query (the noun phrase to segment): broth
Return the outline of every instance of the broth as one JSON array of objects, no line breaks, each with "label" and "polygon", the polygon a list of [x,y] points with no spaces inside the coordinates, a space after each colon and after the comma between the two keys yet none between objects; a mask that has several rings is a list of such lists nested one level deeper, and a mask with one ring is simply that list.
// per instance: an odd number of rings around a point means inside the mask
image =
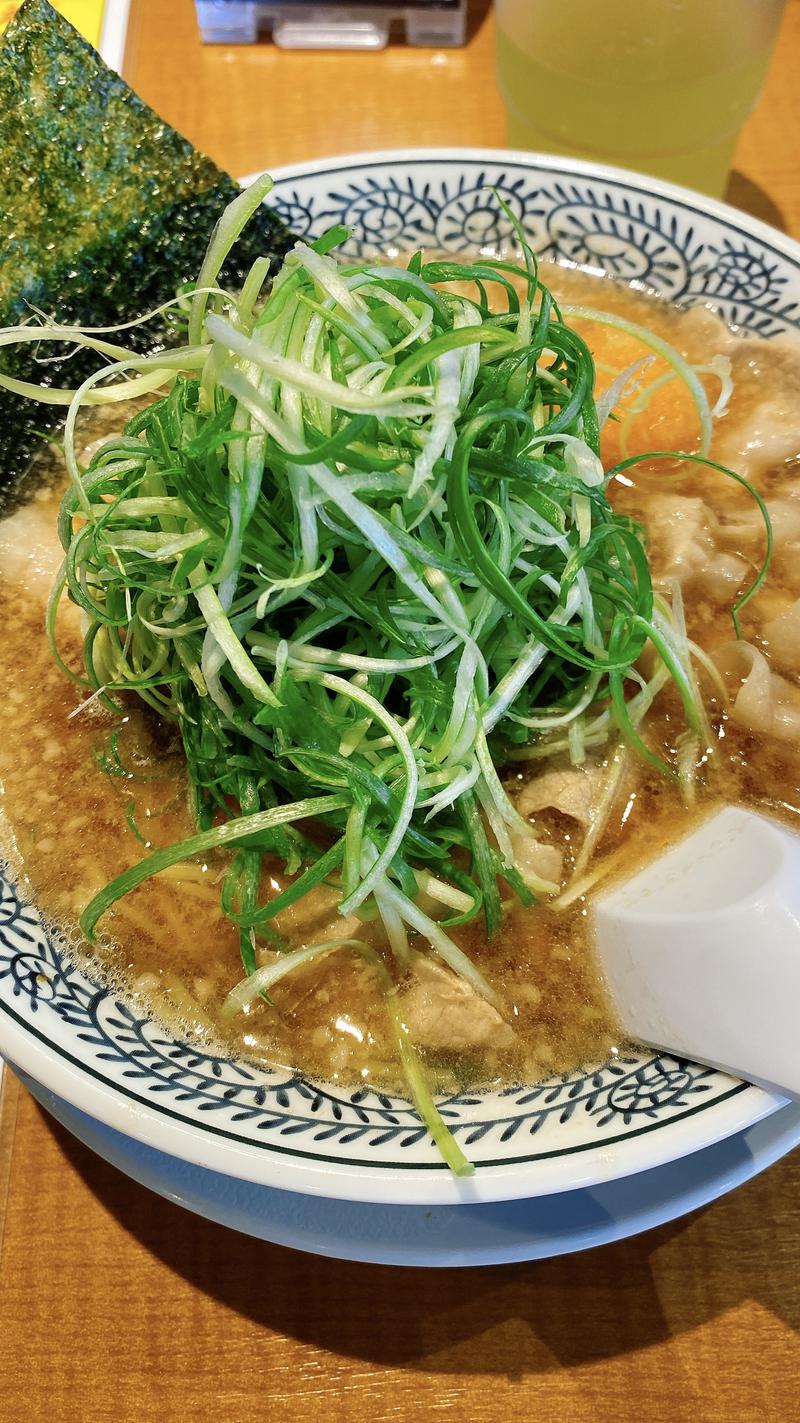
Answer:
[{"label": "broth", "polygon": [[[60,558],[54,535],[57,489],[42,488],[25,507],[0,524],[0,606],[5,722],[0,747],[0,848],[43,912],[85,954],[75,923],[91,895],[152,847],[183,839],[192,829],[178,739],[137,703],[120,718],[94,705],[71,716],[85,696],[54,666],[42,629],[44,603]],[[627,754],[610,816],[589,868],[608,868],[603,883],[649,859],[717,805],[734,800],[793,821],[800,809],[800,698],[795,675],[800,626],[792,611],[800,593],[800,424],[795,411],[800,384],[800,351],[787,339],[764,344],[732,334],[708,311],[683,312],[603,279],[550,267],[546,279],[560,301],[594,306],[641,321],[698,363],[721,351],[731,361],[735,386],[728,411],[716,422],[712,456],[746,472],[775,510],[776,552],[768,584],[742,612],[742,635],[773,671],[771,711],[738,693],[750,654],[733,648],[719,656],[735,702],[727,712],[712,676],[702,680],[715,740],[694,804],[687,805],[675,785]],[[220,1003],[242,975],[237,933],[218,905],[222,858],[211,858],[146,882],[116,905],[103,922],[104,937],[89,958],[121,991],[210,1045],[257,1062],[295,1067],[318,1077],[400,1086],[391,1033],[373,971],[364,960],[343,951],[311,962],[274,987],[272,1006],[260,1000],[230,1023],[219,1018]],[[606,1058],[621,1045],[592,955],[589,889],[566,908],[512,908],[497,939],[488,944],[476,925],[452,932],[500,994],[500,1016],[422,954],[402,991],[403,1014],[438,1086],[534,1079]],[[706,652],[732,642],[730,603],[759,567],[764,542],[750,495],[731,480],[698,466],[678,480],[664,460],[631,471],[614,485],[612,501],[648,527],[654,580],[681,579],[689,634]],[[578,864],[588,806],[602,784],[615,748],[609,744],[576,770],[564,754],[511,767],[506,774],[525,813],[531,809],[550,867],[558,862],[563,883]],[[627,451],[694,447],[697,415],[682,388],[673,380],[654,393],[645,416],[604,427],[604,461],[607,467]],[[574,321],[596,355],[599,391],[642,354],[633,337],[592,322]],[[313,942],[344,933],[332,890],[277,921],[287,938]],[[653,746],[673,738],[683,718],[671,685],[659,697],[646,723]],[[73,607],[61,613],[61,646],[78,670],[80,625]],[[658,362],[642,377],[647,385],[666,369]],[[283,886],[266,867],[266,887],[275,893]],[[704,379],[714,400],[720,380],[711,372]],[[362,938],[376,933],[370,925],[357,927]],[[633,408],[636,392],[617,410]]]}]

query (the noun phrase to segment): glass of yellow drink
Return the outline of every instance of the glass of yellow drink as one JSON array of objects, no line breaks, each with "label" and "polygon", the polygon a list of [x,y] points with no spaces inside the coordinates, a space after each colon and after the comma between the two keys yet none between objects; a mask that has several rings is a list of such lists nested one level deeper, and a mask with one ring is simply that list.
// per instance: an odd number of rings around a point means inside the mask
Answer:
[{"label": "glass of yellow drink", "polygon": [[768,67],[783,8],[783,0],[496,0],[499,86],[508,110],[508,141],[512,147],[579,156],[642,171],[718,196],[723,194],[739,128],[755,104]]}]

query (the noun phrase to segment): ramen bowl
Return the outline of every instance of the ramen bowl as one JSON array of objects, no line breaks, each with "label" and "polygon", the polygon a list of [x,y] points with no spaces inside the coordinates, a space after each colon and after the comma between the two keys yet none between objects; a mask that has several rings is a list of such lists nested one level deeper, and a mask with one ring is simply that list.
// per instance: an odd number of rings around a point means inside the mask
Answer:
[{"label": "ramen bowl", "polygon": [[[578,1190],[655,1169],[749,1129],[782,1105],[780,1098],[711,1069],[650,1051],[620,1055],[589,1070],[498,1090],[440,1096],[439,1111],[476,1168],[473,1176],[458,1180],[449,1172],[410,1102],[366,1086],[347,1088],[208,1054],[197,1044],[175,1037],[77,964],[63,943],[47,933],[23,889],[0,877],[0,1052],[38,1085],[86,1117],[161,1154],[160,1160],[186,1163],[263,1187],[354,1202],[403,1206],[504,1201]],[[630,173],[518,152],[427,150],[358,155],[278,170],[271,200],[297,234],[314,235],[336,223],[351,228],[350,253],[436,248],[456,256],[496,250],[513,239],[513,217],[540,256],[616,277],[682,305],[712,307],[727,323],[769,340],[800,327],[800,247],[762,224],[707,198]]]}]

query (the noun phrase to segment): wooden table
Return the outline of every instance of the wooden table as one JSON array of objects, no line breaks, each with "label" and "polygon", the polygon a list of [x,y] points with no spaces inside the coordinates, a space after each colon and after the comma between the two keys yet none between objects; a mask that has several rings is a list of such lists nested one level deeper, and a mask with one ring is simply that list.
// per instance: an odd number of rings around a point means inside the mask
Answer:
[{"label": "wooden table", "polygon": [[[417,1420],[451,1417],[481,1423],[517,1417],[563,1423],[748,1423],[787,1423],[797,1417],[800,1309],[800,1153],[705,1210],[644,1236],[596,1251],[528,1266],[430,1273],[332,1263],[246,1239],[194,1217],[144,1191],[91,1154],[50,1121],[7,1073],[0,1133],[0,1423],[146,1423],[185,1419],[203,1423]],[[269,47],[202,49],[189,0],[134,0],[126,73],[140,93],[168,119],[234,174],[289,161],[351,150],[433,143],[503,145],[505,116],[493,80],[493,28],[487,0],[475,0],[468,47],[448,54],[392,48],[380,55],[284,54]],[[764,99],[741,135],[731,200],[800,236],[800,0],[791,0]]]}]

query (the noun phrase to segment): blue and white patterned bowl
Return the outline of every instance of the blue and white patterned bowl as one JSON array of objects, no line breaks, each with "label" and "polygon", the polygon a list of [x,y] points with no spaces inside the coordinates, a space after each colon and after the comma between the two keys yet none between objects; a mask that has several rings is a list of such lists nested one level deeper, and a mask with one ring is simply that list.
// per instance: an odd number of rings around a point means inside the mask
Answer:
[{"label": "blue and white patterned bowl", "polygon": [[[12,885],[0,877],[0,1051],[44,1086],[93,1118],[174,1157],[271,1187],[365,1202],[423,1204],[501,1200],[572,1190],[661,1165],[743,1129],[778,1108],[779,1099],[715,1071],[652,1052],[615,1060],[591,1072],[486,1094],[450,1096],[439,1103],[443,1115],[479,1170],[466,1184],[452,1179],[409,1102],[367,1090],[349,1091],[213,1057],[171,1037],[77,967],[60,943],[45,936],[35,911]],[[770,339],[800,325],[800,247],[774,230],[707,198],[636,175],[574,161],[487,150],[428,150],[353,156],[279,170],[272,200],[298,234],[315,233],[336,222],[352,227],[351,252],[432,247],[457,254],[493,250],[512,237],[511,226],[490,189],[500,193],[542,255],[613,274],[687,305],[712,305],[727,321]]]}]

